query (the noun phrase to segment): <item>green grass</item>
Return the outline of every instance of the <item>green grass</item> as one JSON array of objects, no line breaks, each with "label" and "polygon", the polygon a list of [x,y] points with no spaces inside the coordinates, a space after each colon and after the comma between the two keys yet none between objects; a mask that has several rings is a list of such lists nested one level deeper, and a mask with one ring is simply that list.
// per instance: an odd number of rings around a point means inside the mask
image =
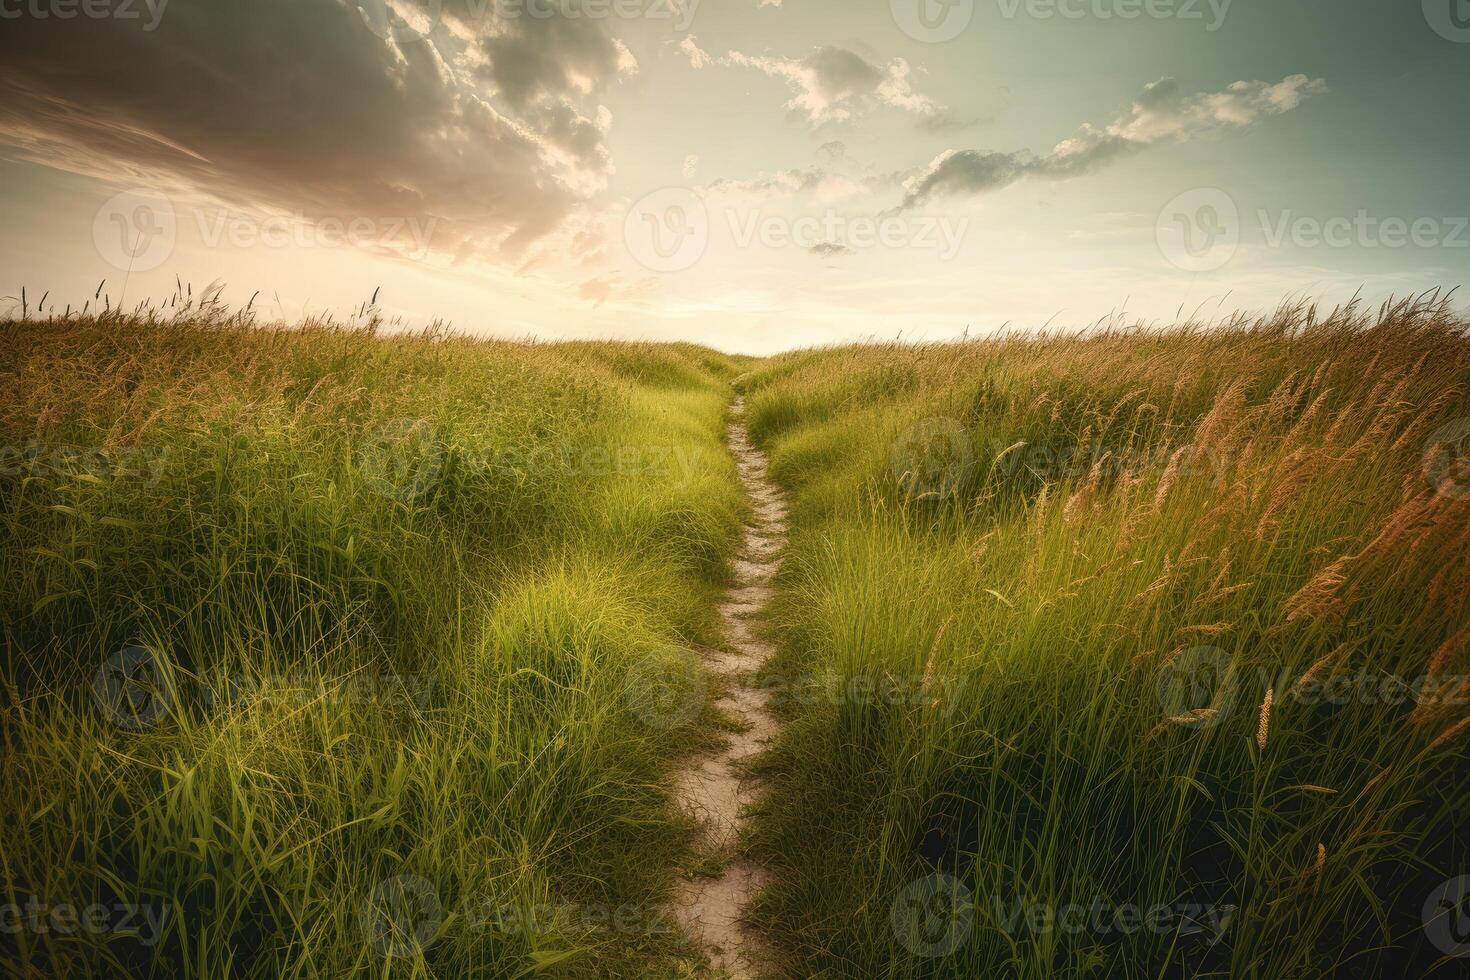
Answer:
[{"label": "green grass", "polygon": [[[678,759],[730,729],[700,684],[690,646],[719,643],[715,611],[746,508],[723,438],[733,385],[791,503],[791,535],[768,628],[780,651],[764,672],[788,727],[760,765],[772,789],[746,829],[751,851],[775,873],[754,914],[802,973],[838,977],[1459,975],[1422,920],[1438,885],[1470,870],[1470,577],[1469,348],[1466,322],[1435,300],[1320,315],[1306,306],[1216,327],[807,350],[757,362],[690,345],[501,343],[325,324],[262,328],[217,309],[0,323],[0,625],[3,631],[0,964],[29,976],[694,976],[702,967],[665,909],[676,873],[719,874],[692,857],[693,828],[669,801]],[[117,690],[117,657],[135,658],[135,686]],[[56,911],[99,909],[93,926]]]},{"label": "green grass", "polygon": [[[677,969],[686,950],[660,907],[689,834],[667,805],[666,775],[677,755],[713,731],[709,716],[667,729],[641,721],[627,687],[646,658],[713,639],[712,603],[743,507],[723,443],[723,418],[736,361],[695,346],[495,344],[435,335],[389,337],[318,324],[291,331],[208,315],[175,322],[119,317],[0,325],[0,442],[11,446],[0,482],[0,619],[4,632],[4,902],[109,909],[106,928],[22,928],[6,939],[8,968],[23,974],[165,976],[519,975],[538,966],[575,977]],[[112,715],[90,684],[108,657],[133,644],[149,650],[143,718]],[[407,934],[392,934],[377,909],[410,911]],[[134,930],[122,908],[149,910],[161,924]]]},{"label": "green grass", "polygon": [[[1320,318],[1304,307],[1218,329],[1003,340],[959,345],[840,348],[779,356],[742,379],[755,435],[792,498],[794,530],[776,615],[783,648],[767,679],[780,692],[816,678],[830,694],[784,699],[791,725],[767,766],[776,789],[760,824],[760,844],[778,877],[761,904],[761,921],[813,971],[835,976],[917,977],[1459,975],[1427,938],[1420,911],[1438,883],[1470,870],[1470,735],[1454,728],[1466,714],[1465,692],[1424,702],[1294,688],[1302,676],[1409,680],[1431,674],[1456,686],[1466,674],[1470,495],[1425,477],[1435,430],[1470,413],[1470,346],[1463,323],[1432,302]],[[1222,925],[1197,933],[1158,918],[1153,929],[1092,926],[1094,907],[1215,911]],[[1210,667],[1192,704],[1179,681],[1196,665]],[[1274,694],[1264,748],[1257,741],[1266,691]],[[1064,925],[1044,918],[1075,905]]]}]

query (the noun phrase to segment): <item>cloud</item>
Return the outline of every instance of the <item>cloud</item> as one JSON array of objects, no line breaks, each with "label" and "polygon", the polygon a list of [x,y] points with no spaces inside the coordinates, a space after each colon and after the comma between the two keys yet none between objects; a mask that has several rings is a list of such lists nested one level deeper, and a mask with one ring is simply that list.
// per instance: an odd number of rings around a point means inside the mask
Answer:
[{"label": "cloud", "polygon": [[244,205],[299,210],[311,217],[436,217],[434,250],[458,256],[515,253],[558,227],[571,210],[606,185],[612,166],[604,140],[613,120],[595,98],[598,91],[637,68],[626,48],[605,33],[604,23],[587,18],[496,18],[468,0],[447,0],[429,40],[373,29],[353,0],[196,0],[171,6],[156,31],[143,32],[117,20],[22,18],[0,30],[0,138],[9,155],[107,179],[182,189]]},{"label": "cloud", "polygon": [[479,72],[493,82],[496,92],[511,109],[521,110],[541,99],[560,99],[572,93],[585,94],[595,88],[600,81],[636,71],[638,64],[624,45],[604,32],[593,19],[561,16],[521,16],[501,19],[488,15],[483,5],[448,8],[467,20],[471,33],[469,40],[484,58]]},{"label": "cloud", "polygon": [[847,148],[845,143],[839,140],[833,140],[824,143],[817,148],[816,154],[819,159],[831,161],[838,161],[847,156]]},{"label": "cloud", "polygon": [[722,178],[711,181],[704,188],[707,194],[714,196],[759,200],[803,194],[809,195],[822,203],[831,203],[866,195],[899,184],[902,175],[894,174],[852,176],[814,167],[807,169],[796,168],[761,174],[739,180]]},{"label": "cloud", "polygon": [[853,249],[840,243],[832,242],[821,242],[812,246],[807,250],[812,254],[824,257],[833,257],[851,254]]},{"label": "cloud", "polygon": [[695,36],[691,34],[684,37],[679,44],[680,51],[684,53],[689,60],[692,68],[701,69],[715,63],[715,59],[698,45]]},{"label": "cloud", "polygon": [[879,106],[887,106],[933,121],[944,118],[944,108],[913,88],[911,65],[900,57],[880,66],[852,50],[833,45],[820,46],[801,59],[749,55],[735,50],[717,58],[700,47],[691,34],[682,40],[680,48],[695,69],[701,69],[714,64],[754,69],[785,83],[793,93],[785,108],[806,117],[813,126],[846,122]]},{"label": "cloud", "polygon": [[1183,139],[1214,128],[1250,126],[1263,116],[1282,113],[1297,108],[1307,97],[1327,92],[1325,81],[1297,74],[1273,85],[1258,81],[1237,81],[1222,92],[1201,94],[1185,99],[1174,79],[1164,78],[1147,86],[1127,112],[1109,127],[1110,132],[1120,137],[1145,144],[1167,139]]},{"label": "cloud", "polygon": [[612,281],[600,277],[583,282],[578,289],[578,297],[591,302],[594,307],[601,306],[612,295],[613,287]]},{"label": "cloud", "polygon": [[1147,85],[1128,110],[1104,128],[1085,125],[1041,158],[1027,152],[984,152],[969,150],[949,150],[935,158],[928,167],[905,183],[905,197],[898,210],[919,206],[935,196],[973,196],[996,190],[1028,177],[1049,180],[1060,180],[1090,174],[1158,142],[1180,142],[1214,131],[1251,126],[1261,118],[1293,110],[1309,97],[1327,92],[1324,81],[1297,74],[1275,84],[1256,81],[1236,81],[1224,91],[1184,97],[1175,79],[1165,78]]}]

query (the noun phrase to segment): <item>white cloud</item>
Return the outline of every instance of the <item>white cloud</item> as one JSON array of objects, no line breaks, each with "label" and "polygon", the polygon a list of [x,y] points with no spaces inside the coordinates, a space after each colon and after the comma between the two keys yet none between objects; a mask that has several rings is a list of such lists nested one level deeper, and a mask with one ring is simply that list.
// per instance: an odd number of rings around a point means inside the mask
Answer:
[{"label": "white cloud", "polygon": [[1187,140],[1212,131],[1250,126],[1262,118],[1296,109],[1306,98],[1328,91],[1324,81],[1297,74],[1273,85],[1258,81],[1237,81],[1222,92],[1183,96],[1175,79],[1165,78],[1147,85],[1126,111],[1104,128],[1086,125],[1039,158],[1027,152],[983,152],[971,150],[949,150],[935,158],[928,167],[907,182],[901,209],[915,207],[938,195],[973,196],[1003,187],[1027,177],[1056,180],[1086,175],[1158,142]]},{"label": "white cloud", "polygon": [[800,59],[751,55],[734,50],[718,59],[700,47],[693,36],[687,36],[679,46],[695,69],[704,68],[713,64],[754,69],[785,83],[793,93],[785,108],[806,117],[815,126],[849,121],[877,106],[892,107],[930,121],[941,120],[944,109],[927,96],[915,91],[912,81],[913,69],[905,59],[896,58],[881,66],[852,50],[833,45],[822,46]]},{"label": "white cloud", "polygon": [[706,67],[713,63],[714,59],[706,52],[700,48],[694,35],[690,34],[685,36],[679,44],[679,48],[688,58],[692,67],[698,69]]}]

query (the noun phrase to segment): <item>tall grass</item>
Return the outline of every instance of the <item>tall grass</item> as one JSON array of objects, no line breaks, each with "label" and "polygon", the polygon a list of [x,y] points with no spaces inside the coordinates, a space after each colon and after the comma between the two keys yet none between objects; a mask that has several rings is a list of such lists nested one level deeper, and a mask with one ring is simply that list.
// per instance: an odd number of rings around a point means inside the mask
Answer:
[{"label": "tall grass", "polygon": [[761,823],[761,848],[779,871],[760,918],[817,973],[850,976],[1185,976],[1459,975],[1422,916],[1438,885],[1470,870],[1470,737],[1467,725],[1470,486],[1462,442],[1470,428],[1470,346],[1464,322],[1433,297],[1372,310],[1295,308],[1218,327],[1003,339],[954,345],[845,347],[779,356],[743,378],[752,424],[793,504],[793,537],[777,604],[782,650],[768,678],[785,697],[791,724],[768,765],[775,788]]},{"label": "tall grass", "polygon": [[[0,324],[0,443],[9,446],[0,478],[0,627],[4,627],[2,895],[7,910],[6,969],[24,975],[233,976],[514,976],[541,967],[566,975],[632,975],[686,951],[660,907],[687,834],[666,803],[670,759],[709,729],[707,717],[682,728],[645,723],[630,702],[629,681],[649,656],[713,638],[712,602],[743,506],[721,436],[733,360],[695,346],[481,343],[436,332],[394,337],[327,324],[262,328],[212,307],[170,317],[116,314]],[[54,910],[103,907],[94,929]]]}]

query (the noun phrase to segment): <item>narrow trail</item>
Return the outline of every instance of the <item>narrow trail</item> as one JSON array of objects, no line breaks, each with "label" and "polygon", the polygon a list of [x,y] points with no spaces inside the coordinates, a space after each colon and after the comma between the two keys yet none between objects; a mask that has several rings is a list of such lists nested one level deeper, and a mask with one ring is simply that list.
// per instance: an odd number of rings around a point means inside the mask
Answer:
[{"label": "narrow trail", "polygon": [[761,788],[747,770],[750,760],[765,748],[780,726],[769,708],[769,693],[750,685],[750,677],[775,651],[756,636],[773,591],[771,585],[787,535],[786,508],[781,492],[768,480],[766,458],[748,439],[743,398],[735,399],[726,437],[743,486],[753,503],[753,518],[745,525],[742,551],[733,564],[735,579],[719,609],[727,651],[704,650],[707,668],[724,690],[716,705],[740,725],[720,749],[691,758],[676,780],[677,800],[703,824],[702,859],[720,868],[717,876],[702,876],[680,881],[674,912],[688,932],[707,951],[716,972],[735,978],[760,977],[774,972],[775,961],[768,947],[742,920],[743,909],[767,882],[766,869],[738,853],[743,811],[760,798]]}]

